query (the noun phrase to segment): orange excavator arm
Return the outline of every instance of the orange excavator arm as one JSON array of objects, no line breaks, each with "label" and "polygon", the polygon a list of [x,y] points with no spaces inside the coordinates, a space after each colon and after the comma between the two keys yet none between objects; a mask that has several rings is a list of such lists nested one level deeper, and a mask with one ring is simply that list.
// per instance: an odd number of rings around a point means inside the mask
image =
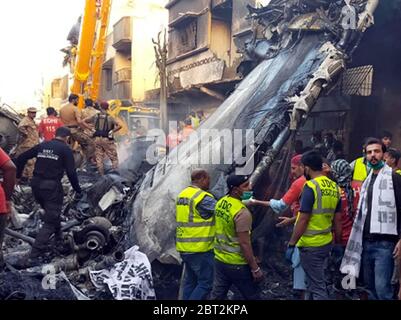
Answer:
[{"label": "orange excavator arm", "polygon": [[[82,21],[80,36],[76,61],[74,67],[74,80],[71,88],[71,92],[79,96],[79,108],[83,108],[84,104],[84,98],[90,96],[93,100],[97,100],[101,78],[101,71],[106,43],[107,29],[109,21],[109,17],[111,8],[111,0],[86,0],[84,15]],[[100,29],[97,36],[96,33],[98,20],[100,20]],[[100,17],[98,17],[98,12],[96,11],[101,4]]]},{"label": "orange excavator arm", "polygon": [[110,0],[103,0],[102,2],[100,23],[101,22],[99,34],[96,44],[93,58],[92,69],[92,78],[91,85],[89,89],[89,95],[92,100],[95,101],[98,99],[102,72],[102,68],[106,46],[107,32],[108,27],[112,1]]}]

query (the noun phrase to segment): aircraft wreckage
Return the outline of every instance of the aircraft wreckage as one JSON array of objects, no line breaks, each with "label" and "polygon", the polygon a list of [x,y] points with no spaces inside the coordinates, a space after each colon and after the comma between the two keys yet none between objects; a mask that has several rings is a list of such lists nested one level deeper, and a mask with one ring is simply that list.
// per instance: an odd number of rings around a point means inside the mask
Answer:
[{"label": "aircraft wreckage", "polygon": [[[204,129],[230,130],[241,129],[253,129],[255,136],[252,152],[244,160],[241,152],[234,154],[233,165],[219,163],[201,166],[210,172],[211,180],[211,190],[218,198],[225,194],[225,177],[238,167],[256,166],[251,178],[255,193],[265,197],[262,190],[258,190],[261,181],[268,171],[278,153],[290,137],[304,122],[308,114],[321,96],[335,86],[347,63],[367,28],[373,24],[373,14],[379,3],[379,0],[343,1],[321,0],[317,1],[303,0],[272,0],[268,6],[261,8],[249,8],[249,17],[252,21],[253,35],[246,45],[244,62],[249,66],[256,65],[227,100],[198,128],[198,132]],[[132,207],[130,236],[133,242],[138,244],[151,260],[156,259],[166,263],[179,262],[179,257],[175,249],[175,199],[179,192],[189,184],[191,170],[200,165],[194,165],[194,159],[201,149],[202,154],[222,153],[221,136],[217,135],[208,144],[200,146],[197,140],[184,142],[173,150],[166,159],[156,165],[146,174]]]},{"label": "aircraft wreckage", "polygon": [[[79,173],[80,182],[85,192],[84,199],[74,200],[67,182],[64,186],[69,195],[66,199],[62,218],[65,243],[58,250],[58,256],[51,261],[54,272],[61,272],[61,278],[67,282],[64,293],[58,290],[59,298],[103,298],[98,292],[103,285],[108,284],[113,297],[117,299],[131,298],[153,299],[154,294],[149,262],[157,260],[163,263],[180,263],[180,258],[175,249],[175,200],[180,191],[189,184],[191,170],[200,166],[209,171],[211,178],[211,192],[220,197],[226,193],[225,177],[235,170],[240,169],[250,174],[255,196],[260,199],[266,197],[268,173],[281,149],[303,124],[319,98],[329,92],[346,69],[346,65],[362,38],[364,33],[374,22],[373,15],[380,0],[351,0],[347,1],[319,0],[272,0],[268,6],[260,8],[248,7],[253,33],[244,48],[244,59],[240,68],[246,76],[228,99],[204,122],[193,136],[207,129],[213,129],[217,132],[242,130],[241,140],[246,141],[246,148],[235,148],[231,155],[233,161],[226,163],[221,134],[211,135],[206,142],[191,138],[174,149],[167,156],[152,167],[142,160],[149,149],[149,143],[134,143],[129,153],[136,156],[121,166],[119,174],[109,174],[99,179],[95,174],[83,171]],[[31,294],[24,293],[27,298],[49,298],[49,291],[39,295],[43,272],[35,269],[26,271],[16,271],[19,256],[26,252],[39,225],[40,210],[33,201],[28,187],[19,187],[14,196],[15,209],[19,212],[13,214],[13,228],[7,229],[6,260],[10,271],[4,279],[0,294],[21,294],[20,284],[37,272],[40,276],[38,282],[29,286]],[[140,291],[137,285],[129,279],[120,286],[112,284],[115,277],[119,278],[122,274],[146,279]],[[220,155],[220,161],[214,164],[199,164],[198,154],[205,155]],[[264,214],[263,225],[275,220],[273,215]],[[140,256],[142,251],[147,258]]]}]

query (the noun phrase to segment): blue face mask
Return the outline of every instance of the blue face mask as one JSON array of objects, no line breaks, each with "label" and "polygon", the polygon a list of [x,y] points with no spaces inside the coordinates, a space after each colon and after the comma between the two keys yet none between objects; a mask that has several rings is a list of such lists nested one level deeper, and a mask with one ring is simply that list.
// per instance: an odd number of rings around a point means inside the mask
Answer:
[{"label": "blue face mask", "polygon": [[377,164],[373,165],[369,162],[367,163],[369,168],[373,169],[374,170],[379,170],[384,167],[385,163],[384,161],[379,161]]}]

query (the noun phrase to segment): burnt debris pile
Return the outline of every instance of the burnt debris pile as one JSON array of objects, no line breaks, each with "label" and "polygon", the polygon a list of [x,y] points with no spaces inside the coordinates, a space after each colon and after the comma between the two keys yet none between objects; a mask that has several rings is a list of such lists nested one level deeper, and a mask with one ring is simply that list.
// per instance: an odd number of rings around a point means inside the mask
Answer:
[{"label": "burnt debris pile", "polygon": [[137,246],[127,241],[126,234],[129,228],[126,224],[127,218],[131,213],[132,200],[136,193],[136,184],[141,178],[141,168],[135,168],[135,174],[129,174],[130,180],[123,177],[130,173],[128,165],[123,173],[111,172],[101,177],[92,170],[80,170],[78,174],[81,187],[84,191],[81,197],[77,197],[66,178],[62,181],[65,195],[61,219],[62,239],[51,239],[47,255],[36,260],[28,259],[29,252],[42,223],[40,217],[44,212],[36,202],[29,185],[18,185],[13,196],[13,207],[10,224],[6,231],[4,247],[6,266],[1,278],[0,299],[155,299],[150,263],[146,256],[139,251]]}]

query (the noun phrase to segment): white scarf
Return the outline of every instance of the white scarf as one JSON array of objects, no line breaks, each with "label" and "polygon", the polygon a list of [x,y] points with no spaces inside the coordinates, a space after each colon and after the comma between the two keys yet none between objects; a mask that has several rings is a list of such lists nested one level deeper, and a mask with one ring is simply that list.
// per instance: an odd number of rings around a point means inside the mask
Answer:
[{"label": "white scarf", "polygon": [[[392,170],[387,164],[380,170],[373,187],[370,228],[370,232],[377,234],[397,235],[397,214],[394,190],[393,187]],[[342,273],[349,274],[355,277],[359,277],[360,266],[363,246],[362,242],[363,236],[363,230],[367,214],[368,188],[372,179],[373,169],[362,186],[358,204],[357,215],[354,221],[351,233],[345,252],[340,269]]]}]

